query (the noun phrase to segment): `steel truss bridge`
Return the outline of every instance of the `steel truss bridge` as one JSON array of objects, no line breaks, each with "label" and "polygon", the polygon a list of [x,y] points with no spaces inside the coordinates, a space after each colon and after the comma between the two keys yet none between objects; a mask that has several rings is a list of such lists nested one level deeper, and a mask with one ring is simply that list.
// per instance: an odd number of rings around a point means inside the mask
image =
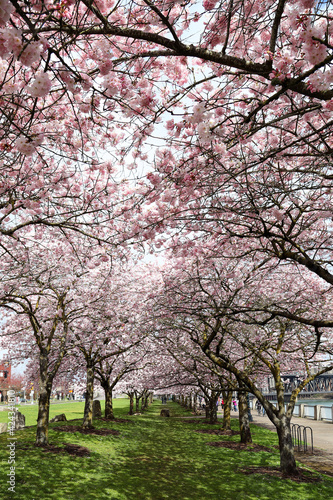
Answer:
[{"label": "steel truss bridge", "polygon": [[[304,389],[299,393],[299,398],[309,396],[313,394],[317,394],[332,393],[332,399],[333,397],[333,373],[331,374],[327,374],[321,375],[317,377],[306,385]],[[281,377],[284,383],[285,389],[285,395],[290,395],[295,388],[297,388],[301,380],[301,378],[295,375],[286,375]],[[271,380],[269,380],[269,394],[275,392],[276,397],[275,387]]]}]

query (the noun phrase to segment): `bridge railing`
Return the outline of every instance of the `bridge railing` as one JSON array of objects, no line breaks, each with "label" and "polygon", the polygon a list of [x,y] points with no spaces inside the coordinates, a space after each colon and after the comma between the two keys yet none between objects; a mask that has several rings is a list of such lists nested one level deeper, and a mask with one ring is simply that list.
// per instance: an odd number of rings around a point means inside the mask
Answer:
[{"label": "bridge railing", "polygon": [[[295,405],[293,414],[295,417],[306,418],[314,420],[321,420],[333,423],[333,405],[322,404],[320,405],[313,405],[302,403],[296,403]],[[250,400],[250,408],[252,411],[255,407],[255,399]],[[288,403],[285,403],[285,410],[287,410]],[[274,404],[278,404],[275,401],[270,401]]]},{"label": "bridge railing", "polygon": [[[316,420],[323,420],[328,421],[333,423],[333,405],[316,405],[298,404],[296,403],[294,410],[294,416]],[[287,404],[286,407],[287,409]]]}]

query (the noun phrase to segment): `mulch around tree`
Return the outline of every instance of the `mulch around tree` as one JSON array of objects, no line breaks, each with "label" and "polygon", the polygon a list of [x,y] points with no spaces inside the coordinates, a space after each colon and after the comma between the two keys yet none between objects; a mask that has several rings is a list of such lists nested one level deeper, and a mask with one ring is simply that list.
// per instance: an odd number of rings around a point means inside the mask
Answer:
[{"label": "mulch around tree", "polygon": [[238,431],[231,430],[213,429],[199,429],[194,432],[196,432],[206,434],[218,435],[229,436],[240,435],[240,432]]},{"label": "mulch around tree", "polygon": [[[197,424],[201,424],[214,425],[208,420],[193,418],[189,418],[187,419],[182,419],[181,422],[184,423]],[[215,422],[218,423],[222,423],[220,422]]]},{"label": "mulch around tree", "polygon": [[259,466],[257,467],[249,467],[241,469],[238,469],[238,471],[246,475],[257,474],[270,475],[268,476],[278,477],[282,479],[288,479],[298,483],[317,483],[322,481],[322,478],[317,474],[302,468],[298,468],[298,475],[289,475],[282,472],[279,468],[273,467],[265,467]]},{"label": "mulch around tree", "polygon": [[263,451],[272,452],[272,449],[268,447],[261,445],[253,443],[249,444],[244,444],[240,442],[228,441],[214,441],[212,442],[208,442],[204,444],[215,447],[222,447],[227,448],[238,451],[259,452]]},{"label": "mulch around tree", "polygon": [[133,420],[128,419],[116,418],[111,419],[109,418],[103,417],[99,417],[98,420],[106,422],[115,423],[134,423]]},{"label": "mulch around tree", "polygon": [[97,429],[93,427],[89,428],[83,428],[82,426],[78,426],[67,425],[63,426],[60,426],[53,429],[54,430],[62,432],[72,432],[70,433],[80,432],[81,434],[94,435],[106,436],[107,435],[118,435],[121,433],[117,430],[109,429]]},{"label": "mulch around tree", "polygon": [[43,452],[56,453],[63,453],[65,452],[73,456],[82,457],[90,456],[90,450],[87,448],[83,446],[77,445],[76,444],[64,443],[65,447],[61,447],[53,445],[41,446]]},{"label": "mulch around tree", "polygon": [[333,453],[325,451],[320,449],[314,448],[313,452],[303,452],[295,451],[295,456],[298,461],[303,465],[310,467],[315,470],[319,473],[328,475],[333,478]]},{"label": "mulch around tree", "polygon": [[[249,467],[238,470],[246,475],[255,474],[262,474],[287,479],[301,483],[316,483],[321,481],[321,477],[317,473],[327,473],[326,469],[321,470],[312,463],[307,464],[308,465],[317,470],[315,473],[302,468],[298,468],[298,475],[294,476],[288,475],[282,472],[279,468],[273,467]],[[272,452],[272,449],[265,446],[253,443],[247,445],[240,442],[223,441],[206,442],[205,444],[214,447],[222,447],[238,451],[257,452],[265,451],[268,452]],[[205,429],[203,432],[206,433]]]}]

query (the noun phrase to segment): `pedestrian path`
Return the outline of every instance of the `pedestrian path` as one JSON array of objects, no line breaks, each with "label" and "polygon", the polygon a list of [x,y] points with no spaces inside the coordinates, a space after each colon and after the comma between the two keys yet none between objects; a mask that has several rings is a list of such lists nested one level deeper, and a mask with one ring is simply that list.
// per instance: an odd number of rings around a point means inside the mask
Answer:
[{"label": "pedestrian path", "polygon": [[[314,447],[322,449],[332,453],[333,455],[333,424],[330,422],[313,420],[311,419],[295,417],[292,417],[291,422],[298,425],[308,427],[307,426],[311,428],[313,432],[313,443]],[[271,422],[267,416],[257,415],[257,411],[252,411],[253,423],[258,425],[262,425],[272,430],[275,430],[275,426]]]},{"label": "pedestrian path", "polygon": [[[306,427],[311,427],[313,434],[313,439],[314,453],[305,453],[302,451],[295,453],[297,460],[304,465],[308,466],[322,473],[333,475],[333,424],[330,422],[311,420],[306,418],[292,417],[291,423]],[[261,426],[276,432],[276,428],[275,427],[266,415],[258,415],[256,411],[252,411],[253,424]],[[238,412],[232,412],[232,418],[238,418]]]}]

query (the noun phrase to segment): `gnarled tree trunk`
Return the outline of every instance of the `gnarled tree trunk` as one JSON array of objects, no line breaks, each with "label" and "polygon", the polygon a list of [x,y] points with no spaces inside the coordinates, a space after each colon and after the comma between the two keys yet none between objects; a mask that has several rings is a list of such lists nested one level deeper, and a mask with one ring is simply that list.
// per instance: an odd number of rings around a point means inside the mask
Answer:
[{"label": "gnarled tree trunk", "polygon": [[151,394],[147,391],[146,390],[142,398],[141,409],[143,411],[144,411],[148,408],[149,400],[149,394]]},{"label": "gnarled tree trunk", "polygon": [[105,418],[112,420],[116,417],[114,417],[113,408],[112,389],[110,385],[107,381],[103,381],[102,386],[104,390],[105,396]]},{"label": "gnarled tree trunk", "polygon": [[224,402],[223,411],[223,415],[222,430],[231,430],[231,409],[232,395],[232,391],[222,391],[223,400]]},{"label": "gnarled tree trunk", "polygon": [[88,363],[87,366],[86,392],[85,406],[84,411],[83,428],[89,428],[93,426],[93,401],[94,379],[94,373],[93,366]]},{"label": "gnarled tree trunk", "polygon": [[277,432],[279,440],[280,462],[280,467],[283,472],[288,475],[298,475],[296,463],[294,455],[294,449],[292,441],[291,431],[290,420],[286,415],[283,415],[280,420],[280,425],[277,426]]},{"label": "gnarled tree trunk", "polygon": [[208,420],[210,417],[210,411],[209,398],[205,397],[204,400],[205,398],[205,418]]},{"label": "gnarled tree trunk", "polygon": [[53,380],[48,373],[48,359],[46,353],[40,353],[40,390],[38,412],[37,422],[36,441],[36,445],[41,446],[48,445],[48,433],[49,417],[50,397],[52,388],[52,384]]},{"label": "gnarled tree trunk", "polygon": [[218,393],[214,391],[213,393],[213,390],[211,396],[210,394],[209,403],[209,423],[212,424],[216,424],[217,422],[217,409]]},{"label": "gnarled tree trunk", "polygon": [[129,415],[133,415],[134,413],[134,393],[130,393],[128,394],[129,396],[130,402],[129,411]]},{"label": "gnarled tree trunk", "polygon": [[196,413],[197,413],[197,394],[194,394],[193,399],[193,412]]},{"label": "gnarled tree trunk", "polygon": [[240,384],[239,399],[239,425],[240,429],[241,443],[246,444],[252,443],[252,439],[249,421],[248,412],[247,396],[244,389]]}]

